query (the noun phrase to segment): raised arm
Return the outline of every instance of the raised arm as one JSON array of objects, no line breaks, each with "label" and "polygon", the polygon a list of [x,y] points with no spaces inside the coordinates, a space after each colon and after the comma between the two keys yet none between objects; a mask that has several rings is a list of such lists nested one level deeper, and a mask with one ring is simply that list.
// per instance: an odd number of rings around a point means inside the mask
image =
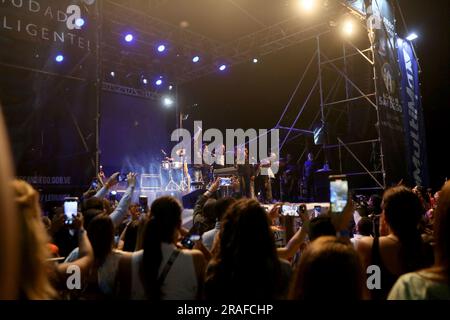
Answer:
[{"label": "raised arm", "polygon": [[304,241],[308,233],[309,229],[309,216],[307,212],[300,212],[300,216],[302,220],[303,225],[294,235],[289,241],[285,247],[277,249],[278,256],[283,259],[288,259],[292,258],[299,249],[301,245]]},{"label": "raised arm", "polygon": [[133,195],[136,184],[136,174],[134,173],[129,173],[127,176],[128,187],[124,195],[121,199],[117,207],[110,215],[110,217],[113,223],[115,228],[119,227],[125,217]]},{"label": "raised arm", "polygon": [[77,231],[78,235],[78,245],[79,249],[78,253],[78,257],[75,261],[58,265],[57,270],[58,274],[64,278],[68,276],[67,272],[67,268],[72,265],[75,265],[79,267],[82,275],[87,275],[90,267],[94,259],[94,254],[93,249],[87,235],[86,231],[83,227],[83,216],[80,214],[78,214],[74,221],[73,227]]},{"label": "raised arm", "polygon": [[120,173],[118,172],[116,172],[105,182],[103,186],[95,195],[95,197],[99,198],[103,198],[106,197],[111,187],[112,187],[118,183],[118,177]]}]

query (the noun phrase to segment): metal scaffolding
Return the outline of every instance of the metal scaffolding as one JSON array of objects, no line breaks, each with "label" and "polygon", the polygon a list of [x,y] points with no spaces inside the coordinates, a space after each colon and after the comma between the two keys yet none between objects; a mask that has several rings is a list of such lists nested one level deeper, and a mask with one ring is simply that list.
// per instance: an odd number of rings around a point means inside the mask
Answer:
[{"label": "metal scaffolding", "polygon": [[[324,144],[316,156],[321,152],[326,152],[337,149],[338,153],[339,173],[351,176],[368,176],[375,184],[372,188],[358,188],[360,189],[382,189],[386,187],[384,158],[379,121],[380,116],[377,95],[377,83],[374,54],[373,31],[364,24],[365,17],[357,16],[368,35],[365,48],[360,48],[347,40],[343,40],[342,53],[338,57],[329,58],[321,43],[321,38],[329,33],[318,34],[315,38],[316,49],[300,80],[300,85],[315,59],[317,66],[317,78],[305,100],[299,107],[297,115],[289,126],[282,126],[281,123],[287,111],[290,107],[291,97],[290,101],[283,111],[275,128],[286,131],[285,137],[280,146],[284,147],[285,143],[305,135],[313,135],[312,127],[319,117],[323,127],[327,127],[332,121],[338,121],[343,113],[351,114],[353,110],[349,103],[358,103],[358,107],[369,107],[375,111],[376,119],[372,124],[376,131],[376,135],[363,140],[345,142],[340,136],[331,137],[338,143],[329,143],[330,137],[327,137],[328,142]],[[352,77],[348,70],[351,59],[358,58],[369,66],[369,72],[365,75],[366,79],[372,83],[370,91],[364,90]],[[313,94],[317,94],[320,102],[318,111],[315,118],[307,128],[302,129],[296,128],[296,124]],[[370,164],[360,158],[367,155],[367,151],[376,143],[378,151],[376,156],[381,168],[370,168]],[[343,167],[342,151],[346,151],[362,171],[355,172],[356,167],[347,172]],[[333,72],[337,77],[334,84],[329,91],[325,90],[323,77],[324,71]],[[331,98],[337,95],[337,83],[344,80],[342,98],[335,100]],[[338,109],[339,114],[337,119],[329,116],[333,107],[345,105],[346,109]],[[355,146],[362,146],[369,147],[362,153],[351,149]],[[307,145],[297,161],[300,162],[308,150]],[[290,133],[296,133],[295,137],[289,140]],[[342,67],[338,67],[338,63],[342,63]],[[328,157],[325,153],[325,162]]]}]

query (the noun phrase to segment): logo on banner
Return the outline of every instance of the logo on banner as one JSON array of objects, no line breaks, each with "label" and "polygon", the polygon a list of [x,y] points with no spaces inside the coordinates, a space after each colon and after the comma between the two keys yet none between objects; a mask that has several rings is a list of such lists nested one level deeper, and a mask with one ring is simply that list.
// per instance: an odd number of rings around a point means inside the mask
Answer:
[{"label": "logo on banner", "polygon": [[396,82],[393,75],[393,71],[391,65],[388,63],[384,63],[384,64],[382,68],[382,76],[385,86],[386,90],[392,95],[396,94]]},{"label": "logo on banner", "polygon": [[413,178],[416,185],[422,185],[422,177],[423,173],[422,164],[422,154],[420,136],[420,126],[418,110],[418,102],[417,104],[418,97],[415,91],[415,73],[413,67],[413,60],[408,49],[408,45],[405,43],[401,48],[400,52],[403,58],[403,66],[404,73],[403,77],[406,79],[405,84],[405,88],[406,94],[404,94],[404,98],[407,109],[407,114],[404,115],[409,119],[408,123],[409,135],[411,152],[411,159],[413,168]]}]

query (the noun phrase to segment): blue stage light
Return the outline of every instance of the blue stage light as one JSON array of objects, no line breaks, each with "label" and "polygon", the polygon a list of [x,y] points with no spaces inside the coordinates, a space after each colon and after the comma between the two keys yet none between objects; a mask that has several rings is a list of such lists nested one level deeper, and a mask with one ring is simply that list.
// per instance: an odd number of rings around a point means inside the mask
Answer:
[{"label": "blue stage light", "polygon": [[195,63],[199,62],[200,61],[200,57],[198,56],[194,56],[196,57],[193,57],[192,61]]},{"label": "blue stage light", "polygon": [[75,25],[81,28],[83,25],[84,27],[85,22],[86,21],[82,18],[79,18],[75,20]]},{"label": "blue stage light", "polygon": [[228,67],[224,64],[222,64],[219,68],[220,71],[223,71]]},{"label": "blue stage light", "polygon": [[157,49],[159,53],[160,52],[161,53],[165,51],[166,48],[165,45],[161,44],[162,45],[159,45]]},{"label": "blue stage light", "polygon": [[63,62],[64,58],[64,56],[60,54],[59,54],[55,57],[55,61],[59,63]]},{"label": "blue stage light", "polygon": [[127,34],[125,37],[125,41],[128,42],[134,41],[133,40],[134,38],[132,34]]}]

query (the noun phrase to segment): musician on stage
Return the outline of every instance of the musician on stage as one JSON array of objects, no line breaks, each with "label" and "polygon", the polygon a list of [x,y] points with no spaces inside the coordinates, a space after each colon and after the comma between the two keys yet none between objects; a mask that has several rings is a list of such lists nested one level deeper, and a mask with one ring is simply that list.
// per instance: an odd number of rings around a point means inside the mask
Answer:
[{"label": "musician on stage", "polygon": [[303,170],[303,182],[306,189],[306,195],[308,200],[310,201],[314,201],[315,194],[314,181],[314,174],[316,165],[314,161],[314,158],[312,153],[308,153],[307,159],[304,163]]},{"label": "musician on stage", "polygon": [[282,179],[281,188],[281,197],[283,201],[294,202],[298,199],[298,183],[299,169],[297,164],[294,160],[291,154],[287,154],[286,157],[281,175],[281,181]]},{"label": "musician on stage", "polygon": [[238,175],[239,177],[239,182],[242,196],[249,198],[254,197],[254,193],[255,168],[254,165],[250,164],[249,159],[248,149],[246,148],[237,148],[236,155],[238,160],[243,155],[245,160],[244,164],[237,164]]},{"label": "musician on stage", "polygon": [[271,167],[277,160],[275,153],[272,153],[270,157],[261,160],[256,171],[256,181],[255,185],[256,191],[255,189],[256,194],[261,193],[261,201],[264,203],[272,203],[273,199],[272,190],[272,182],[275,178],[274,174]]}]

